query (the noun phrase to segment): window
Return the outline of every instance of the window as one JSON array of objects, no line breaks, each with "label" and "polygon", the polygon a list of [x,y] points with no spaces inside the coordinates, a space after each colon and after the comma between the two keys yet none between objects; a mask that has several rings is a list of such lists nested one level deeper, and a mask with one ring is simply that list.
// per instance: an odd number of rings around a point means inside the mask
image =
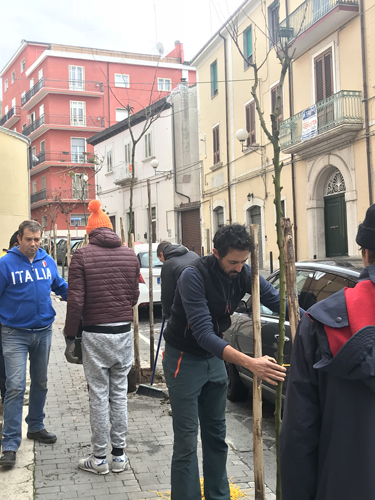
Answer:
[{"label": "window", "polygon": [[39,111],[39,117],[45,116],[44,115],[44,104],[42,104],[41,106],[40,104]]},{"label": "window", "polygon": [[30,90],[33,88],[34,84],[34,79],[32,78],[29,83],[30,83]]},{"label": "window", "polygon": [[72,90],[84,90],[84,67],[78,66],[71,66],[70,64],[69,69],[69,89]]},{"label": "window", "polygon": [[214,210],[215,222],[216,230],[224,226],[224,210],[222,206],[220,206],[215,209]]},{"label": "window", "polygon": [[210,68],[211,88],[211,98],[212,98],[218,94],[218,90],[217,71],[217,61],[213,61],[215,62],[211,64]]},{"label": "window", "polygon": [[38,181],[34,180],[32,182],[32,192],[34,195],[37,191],[37,182]]},{"label": "window", "polygon": [[81,173],[75,173],[73,177],[72,178],[72,195],[73,199],[77,199],[84,200],[87,198],[88,194],[88,185],[87,181],[83,181]]},{"label": "window", "polygon": [[129,88],[129,75],[123,74],[115,74],[115,87]]},{"label": "window", "polygon": [[47,215],[43,215],[42,218],[42,227],[45,228],[47,227]]},{"label": "window", "polygon": [[16,98],[13,98],[12,101],[12,108],[15,108],[16,106]]},{"label": "window", "polygon": [[252,27],[250,26],[244,31],[243,36],[243,53],[246,59],[244,62],[244,69],[247,69],[253,61],[253,57],[252,36]]},{"label": "window", "polygon": [[[276,105],[276,101],[278,89],[280,88],[280,85],[277,85],[272,88],[271,89],[271,112],[273,113],[274,110]],[[281,89],[281,103],[280,112],[277,119],[278,129],[280,128],[280,124],[283,120],[283,98],[282,87]]]},{"label": "window", "polygon": [[35,156],[36,156],[36,148],[34,145],[32,148],[32,155]]},{"label": "window", "polygon": [[86,104],[85,102],[75,101],[70,101],[70,122],[72,126],[86,126]]},{"label": "window", "polygon": [[26,102],[26,92],[22,92],[21,97],[21,105],[24,105]]},{"label": "window", "polygon": [[345,287],[353,287],[353,284],[347,279],[334,274],[318,271],[314,275],[314,279],[313,279],[309,288],[310,301],[308,305],[310,307],[315,303],[320,301],[326,298],[340,290]]},{"label": "window", "polygon": [[107,146],[106,151],[106,155],[107,173],[114,171],[113,170],[113,149],[112,144],[111,146]]},{"label": "window", "polygon": [[25,70],[25,60],[24,58],[21,62],[21,72],[24,72]]},{"label": "window", "polygon": [[5,116],[7,114],[9,110],[8,106],[9,105],[5,106],[4,111]]},{"label": "window", "polygon": [[125,164],[128,165],[131,163],[131,154],[132,150],[131,146],[131,142],[129,142],[125,144]]},{"label": "window", "polygon": [[214,165],[218,164],[220,161],[220,146],[219,129],[219,125],[218,125],[213,128],[213,161]]},{"label": "window", "polygon": [[8,89],[8,79],[5,79],[4,84],[4,91],[5,93]]},{"label": "window", "polygon": [[38,81],[42,80],[43,78],[43,68],[39,70],[38,73]]},{"label": "window", "polygon": [[134,210],[132,213],[131,222],[130,219],[130,212],[127,213],[127,226],[129,230],[130,228],[130,233],[135,234],[134,216]]},{"label": "window", "polygon": [[268,23],[269,27],[270,47],[271,47],[277,44],[279,39],[279,1],[277,0],[272,3],[268,9]]},{"label": "window", "polygon": [[329,97],[333,94],[333,85],[332,62],[332,49],[330,48],[322,54],[316,58],[314,62],[315,70],[316,102],[319,102]]},{"label": "window", "polygon": [[255,101],[250,102],[252,103],[247,104],[245,108],[246,124],[246,129],[248,133],[248,136],[246,146],[248,147],[256,143],[256,125],[255,116],[256,110],[255,105]]},{"label": "window", "polygon": [[44,154],[45,152],[45,140],[44,140],[40,142],[40,152]]},{"label": "window", "polygon": [[26,124],[25,122],[22,126],[22,132],[23,134],[26,128]]},{"label": "window", "polygon": [[74,163],[85,163],[85,154],[84,156],[86,142],[84,138],[71,138],[71,161]]},{"label": "window", "polygon": [[161,91],[170,91],[171,89],[171,79],[168,79],[158,78],[158,90]]},{"label": "window", "polygon": [[34,123],[36,119],[36,113],[34,112],[33,111],[30,115],[31,124],[32,123]]},{"label": "window", "polygon": [[42,191],[45,190],[46,190],[46,176],[42,176],[41,179],[41,187]]},{"label": "window", "polygon": [[145,158],[148,158],[152,156],[152,134],[153,133],[149,132],[145,134]]},{"label": "window", "polygon": [[116,108],[116,119],[117,123],[119,121],[125,120],[128,116],[128,110],[123,108]]},{"label": "window", "polygon": [[15,72],[14,70],[11,74],[11,83],[12,85],[15,81]]}]

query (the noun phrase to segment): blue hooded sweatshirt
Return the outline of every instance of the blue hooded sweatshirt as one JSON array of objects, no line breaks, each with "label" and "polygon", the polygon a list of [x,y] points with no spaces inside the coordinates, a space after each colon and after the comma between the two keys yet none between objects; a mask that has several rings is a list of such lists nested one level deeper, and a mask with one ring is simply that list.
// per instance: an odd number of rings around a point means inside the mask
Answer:
[{"label": "blue hooded sweatshirt", "polygon": [[11,328],[26,329],[38,329],[46,327],[53,323],[55,314],[51,300],[51,290],[66,300],[68,285],[66,281],[59,275],[55,261],[43,250],[39,248],[32,263],[18,248],[13,248],[4,256],[0,260],[0,323]]}]

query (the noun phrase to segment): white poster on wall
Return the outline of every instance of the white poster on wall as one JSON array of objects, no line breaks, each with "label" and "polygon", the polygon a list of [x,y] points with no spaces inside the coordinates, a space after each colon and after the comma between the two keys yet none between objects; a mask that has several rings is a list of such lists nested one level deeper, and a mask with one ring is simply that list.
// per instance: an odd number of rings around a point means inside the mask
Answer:
[{"label": "white poster on wall", "polygon": [[302,141],[310,139],[317,135],[317,115],[316,104],[301,112],[302,113]]}]

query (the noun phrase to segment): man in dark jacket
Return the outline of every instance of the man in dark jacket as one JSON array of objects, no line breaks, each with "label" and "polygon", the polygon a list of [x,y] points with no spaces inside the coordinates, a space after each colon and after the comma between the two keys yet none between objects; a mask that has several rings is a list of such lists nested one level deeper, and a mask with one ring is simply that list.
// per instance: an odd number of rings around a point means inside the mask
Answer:
[{"label": "man in dark jacket", "polygon": [[[109,468],[106,457],[109,438],[112,446],[112,472],[121,472],[125,470],[128,461],[124,451],[126,445],[127,423],[127,377],[133,362],[133,343],[131,325],[133,317],[133,307],[137,302],[139,294],[139,280],[140,264],[134,252],[121,244],[121,240],[113,231],[110,219],[101,209],[99,200],[92,200],[89,205],[90,215],[86,229],[89,236],[89,244],[77,250],[73,255],[69,271],[69,285],[68,302],[65,332],[67,347],[65,353],[68,362],[78,362],[74,355],[75,339],[81,320],[83,325],[82,340],[83,367],[89,388],[90,404],[90,419],[92,434],[93,453],[89,457],[79,460],[79,468],[97,474],[108,474]],[[111,429],[109,433],[108,404],[110,409]]]},{"label": "man in dark jacket", "polygon": [[[171,500],[201,500],[201,494],[197,455],[198,419],[200,423],[203,455],[204,492],[206,500],[229,500],[230,496],[226,467],[227,452],[225,414],[227,387],[228,383],[224,360],[248,368],[257,376],[274,385],[285,377],[285,368],[277,365],[275,360],[267,356],[254,359],[234,349],[222,338],[222,334],[230,325],[230,317],[245,294],[251,291],[251,269],[246,263],[253,247],[253,243],[245,227],[237,224],[219,228],[214,237],[213,255],[202,257],[183,270],[178,281],[170,318],[164,333],[165,343],[164,372],[168,386],[173,418],[174,442],[171,475]],[[273,311],[279,311],[279,294],[264,278],[260,277],[261,302]]]},{"label": "man in dark jacket", "polygon": [[188,250],[185,246],[171,243],[167,241],[162,241],[157,248],[157,256],[163,264],[161,271],[161,299],[163,315],[167,318],[169,318],[178,279],[183,269],[200,257],[194,252]]},{"label": "man in dark jacket", "polygon": [[365,267],[355,288],[346,288],[310,308],[301,321],[294,341],[281,435],[281,474],[283,498],[287,500],[336,500],[372,499],[375,494],[375,476],[372,469],[375,459],[375,442],[373,435],[375,414],[375,208],[373,204],[367,211],[365,221],[359,225],[356,241],[362,248],[362,259]]}]

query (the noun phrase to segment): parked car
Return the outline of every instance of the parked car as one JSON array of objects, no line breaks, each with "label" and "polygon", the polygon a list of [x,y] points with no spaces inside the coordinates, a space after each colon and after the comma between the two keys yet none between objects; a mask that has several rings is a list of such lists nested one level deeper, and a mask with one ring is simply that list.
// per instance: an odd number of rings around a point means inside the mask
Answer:
[{"label": "parked car", "polygon": [[[48,254],[48,238],[46,237],[44,237],[42,243],[41,242],[41,246]],[[51,240],[51,254],[49,254],[53,257],[54,239],[52,235]],[[64,236],[57,236],[56,240],[56,244],[58,244],[60,240],[65,239],[67,238]]]},{"label": "parked car", "polygon": [[[139,285],[140,293],[138,301],[138,307],[149,307],[149,244],[138,244],[133,247],[140,263],[140,270]],[[154,305],[161,305],[161,281],[160,277],[162,264],[157,257],[156,251],[159,243],[152,243],[152,263],[153,269],[152,273],[153,293],[153,299]]]},{"label": "parked car", "polygon": [[[329,261],[296,262],[296,273],[299,302],[300,307],[306,310],[316,303],[326,298],[345,287],[354,287],[363,268],[362,260],[357,259],[346,259],[339,262]],[[232,347],[245,354],[253,357],[253,324],[251,314],[251,296],[246,302],[242,302],[236,312],[231,316],[231,326],[224,334],[224,338]],[[228,377],[228,387],[227,398],[232,401],[239,401],[247,398],[248,392],[252,387],[253,373],[242,367],[226,362]],[[276,358],[279,332],[278,327],[279,318],[277,313],[273,312],[261,304],[262,354]],[[291,339],[289,322],[285,322],[284,364],[290,364]],[[271,402],[275,402],[275,387],[263,380],[263,397]],[[278,291],[279,288],[279,270],[270,275],[267,279]],[[283,394],[285,395],[288,377],[288,372],[283,388]]]},{"label": "parked car", "polygon": [[[56,246],[56,256],[57,264],[62,264],[63,262],[64,257],[65,257],[65,261],[64,263],[66,266],[67,262],[66,254],[67,248],[67,239],[65,238],[59,241]],[[70,242],[71,246],[71,255],[72,253],[72,249],[75,244],[79,241],[81,241],[84,239],[81,237],[72,237]]]}]

